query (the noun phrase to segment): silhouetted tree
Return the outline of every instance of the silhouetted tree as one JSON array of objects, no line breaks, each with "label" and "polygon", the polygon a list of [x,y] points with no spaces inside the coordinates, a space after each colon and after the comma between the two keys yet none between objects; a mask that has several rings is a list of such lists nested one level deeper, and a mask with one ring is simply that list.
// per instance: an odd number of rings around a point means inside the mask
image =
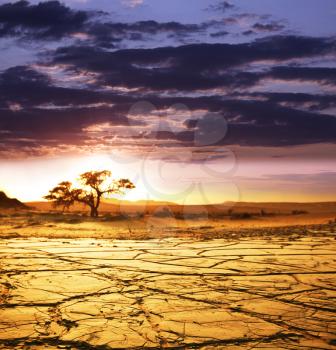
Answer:
[{"label": "silhouetted tree", "polygon": [[72,205],[74,204],[75,200],[74,194],[72,188],[72,183],[67,181],[65,181],[60,183],[55,187],[51,190],[50,190],[48,195],[43,198],[47,199],[47,200],[52,202],[54,207],[58,207],[61,206],[63,207],[63,211],[68,208]]},{"label": "silhouetted tree", "polygon": [[71,182],[62,182],[57,186],[51,190],[50,190],[48,195],[43,198],[53,202],[53,206],[63,206],[63,210],[68,208],[76,202],[83,203],[90,207],[90,213],[91,217],[98,217],[98,211],[102,198],[107,198],[115,194],[124,194],[126,190],[135,188],[135,185],[128,179],[120,179],[116,180],[112,179],[111,172],[107,170],[101,171],[92,171],[81,174],[79,179],[82,186],[81,188],[73,188]]}]

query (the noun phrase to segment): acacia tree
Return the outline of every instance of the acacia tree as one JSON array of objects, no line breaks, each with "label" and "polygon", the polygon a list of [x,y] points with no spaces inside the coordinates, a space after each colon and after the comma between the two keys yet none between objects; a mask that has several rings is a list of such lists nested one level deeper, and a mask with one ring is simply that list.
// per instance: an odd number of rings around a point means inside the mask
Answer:
[{"label": "acacia tree", "polygon": [[90,213],[91,217],[98,217],[98,211],[102,198],[106,198],[116,194],[124,194],[126,190],[135,188],[135,185],[128,179],[120,179],[116,180],[112,179],[111,172],[107,170],[95,171],[86,172],[80,175],[79,180],[81,187],[74,189],[71,182],[62,182],[57,186],[51,190],[50,190],[48,195],[44,197],[46,199],[52,202],[55,207],[59,206],[63,206],[63,210],[67,209],[76,202],[83,203],[90,207]]},{"label": "acacia tree", "polygon": [[61,206],[63,207],[63,211],[73,205],[75,201],[74,194],[72,188],[72,183],[67,181],[65,181],[60,183],[55,187],[51,190],[50,190],[48,195],[44,197],[46,199],[53,202],[54,207],[58,207]]}]

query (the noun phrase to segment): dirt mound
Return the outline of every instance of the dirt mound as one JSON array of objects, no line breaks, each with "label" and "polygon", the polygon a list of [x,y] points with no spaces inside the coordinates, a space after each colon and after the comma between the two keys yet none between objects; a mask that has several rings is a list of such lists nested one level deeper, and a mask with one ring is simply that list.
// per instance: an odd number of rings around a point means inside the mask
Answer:
[{"label": "dirt mound", "polygon": [[17,199],[13,199],[8,197],[7,196],[4,192],[0,191],[0,208],[10,209],[15,208],[21,209],[28,208],[28,207]]}]

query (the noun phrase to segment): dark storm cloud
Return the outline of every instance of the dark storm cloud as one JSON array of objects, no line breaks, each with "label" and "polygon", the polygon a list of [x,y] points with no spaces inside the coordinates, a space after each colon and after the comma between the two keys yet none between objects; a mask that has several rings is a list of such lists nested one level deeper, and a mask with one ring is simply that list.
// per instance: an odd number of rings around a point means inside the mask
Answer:
[{"label": "dark storm cloud", "polygon": [[242,34],[246,36],[248,36],[256,34],[256,32],[252,30],[247,30],[242,33]]},{"label": "dark storm cloud", "polygon": [[[0,74],[0,110],[7,110],[11,104],[17,104],[19,110],[31,109],[52,110],[68,109],[70,112],[86,105],[111,105],[108,121],[113,123],[112,116],[116,117],[115,124],[119,123],[119,112],[126,113],[130,107],[130,104],[134,103],[138,100],[137,96],[128,96],[121,94],[105,92],[87,88],[80,88],[62,87],[58,86],[46,75],[35,70],[27,66],[18,66],[7,69]],[[122,123],[125,121],[124,117],[120,119]],[[3,115],[0,111],[0,120]]]},{"label": "dark storm cloud", "polygon": [[[246,146],[289,146],[325,142],[335,142],[336,119],[321,110],[335,106],[334,96],[301,94],[254,93],[248,91],[264,78],[288,80],[315,81],[325,84],[335,84],[335,70],[331,68],[316,68],[292,66],[285,66],[287,60],[298,59],[304,61],[308,58],[334,54],[336,50],[335,38],[293,36],[271,36],[253,41],[235,44],[198,44],[147,49],[132,49],[116,50],[117,46],[124,40],[139,41],[139,45],[154,35],[182,38],[192,34],[206,32],[208,37],[219,38],[227,36],[226,26],[236,24],[247,19],[251,20],[253,32],[270,32],[282,30],[283,26],[277,22],[267,22],[268,18],[257,18],[250,14],[237,14],[221,21],[211,21],[198,24],[184,24],[177,22],[159,22],[150,20],[127,23],[104,21],[96,17],[98,13],[73,10],[57,1],[49,1],[35,5],[23,1],[0,6],[0,37],[18,37],[27,40],[54,40],[74,34],[83,34],[82,46],[72,45],[48,51],[48,55],[40,55],[44,68],[65,69],[67,76],[90,73],[94,77],[90,83],[74,89],[65,79],[60,87],[60,75],[57,80],[29,66],[16,66],[0,72],[0,150],[5,146],[34,151],[40,146],[74,145],[79,147],[91,139],[86,129],[105,124],[125,129],[140,125],[146,130],[136,138],[140,141],[168,140],[181,147],[193,146],[196,135],[219,130],[223,125],[222,120],[202,118],[187,120],[180,131],[162,130],[155,132],[145,128],[150,125],[146,114],[136,120],[129,117],[128,112],[132,105],[140,99],[152,102],[161,114],[177,103],[185,104],[191,112],[216,112],[224,116],[229,123],[229,130],[226,136],[215,144],[232,144]],[[225,1],[220,3],[218,11],[233,9],[233,5]],[[263,66],[261,62],[268,62],[262,69],[248,70],[252,64]],[[125,136],[114,131],[109,136]],[[126,92],[115,93],[119,88],[125,88]]]},{"label": "dark storm cloud", "polygon": [[218,31],[220,32],[211,33],[210,36],[214,38],[218,38],[221,37],[226,36],[230,33],[227,31]]},{"label": "dark storm cloud", "polygon": [[101,93],[89,90],[58,87],[53,85],[51,80],[45,75],[25,66],[17,66],[4,71],[0,76],[0,144],[12,147],[32,147],[36,144],[40,146],[65,144],[70,145],[78,145],[89,139],[83,129],[95,124],[104,123],[111,125],[129,125],[129,121],[126,115],[129,108],[130,101],[122,96]]},{"label": "dark storm cloud", "polygon": [[[159,22],[152,20],[148,20],[146,21],[140,21],[132,23],[101,23],[101,26],[98,25],[97,33],[95,34],[100,35],[99,29],[114,34],[122,35],[131,32],[138,32],[152,34],[157,34],[161,32],[165,32],[169,31],[174,32],[188,32],[197,31],[206,28],[207,24],[202,24],[198,25],[194,24],[182,24],[178,22]],[[89,31],[95,35],[94,27]]]},{"label": "dark storm cloud", "polygon": [[[97,73],[95,84],[90,87],[74,88],[57,86],[50,77],[27,66],[12,67],[0,74],[0,105],[1,111],[0,126],[2,140],[16,139],[39,139],[43,142],[81,143],[87,136],[84,129],[93,125],[103,124],[128,126],[130,121],[127,116],[129,108],[140,98],[149,100],[161,111],[176,103],[183,103],[192,111],[201,110],[221,113],[230,123],[229,131],[222,143],[255,146],[285,146],[323,142],[335,142],[336,119],[330,115],[318,113],[318,109],[333,106],[332,96],[321,96],[313,98],[307,95],[253,93],[244,97],[242,92],[227,91],[225,99],[220,93],[212,92],[213,96],[185,97],[163,97],[161,91],[171,90],[192,92],[196,90],[210,90],[218,87],[231,88],[251,88],[263,77],[297,79],[302,76],[306,79],[333,79],[332,71],[328,69],[321,69],[293,67],[272,67],[268,71],[252,72],[245,71],[245,67],[254,62],[262,61],[281,62],[295,58],[306,58],[335,52],[335,43],[332,39],[289,36],[274,36],[266,39],[240,44],[203,44],[147,49],[122,50],[110,52],[98,48],[70,46],[58,49],[52,55],[50,64],[66,64],[69,71],[76,74],[80,71]],[[191,119],[185,123],[185,130],[181,132],[161,131],[155,134],[155,138],[175,141],[185,146],[192,144],[196,132],[204,133],[202,125],[196,120]],[[131,94],[111,93],[101,88],[107,85],[114,87],[136,88],[140,91]],[[308,103],[310,111],[298,109]],[[213,119],[210,127],[220,128]],[[154,137],[152,133],[146,132],[144,138]],[[146,115],[141,121],[146,125]]]},{"label": "dark storm cloud", "polygon": [[321,95],[323,94],[313,94],[315,95],[304,93],[264,93],[262,94],[252,94],[250,99],[260,97],[267,98],[270,102],[277,103],[285,103],[297,107],[303,106],[308,104],[308,110],[321,110],[334,107],[336,106],[336,96],[329,94]]},{"label": "dark storm cloud", "polygon": [[[129,122],[126,116],[114,112],[113,108],[107,107],[78,107],[62,109],[52,108],[47,109],[31,108],[26,108],[22,110],[14,111],[8,109],[0,111],[1,116],[0,121],[0,144],[3,149],[2,154],[6,154],[13,158],[24,153],[28,156],[34,151],[34,155],[41,155],[46,153],[53,148],[60,149],[69,147],[73,147],[78,151],[90,142],[94,142],[95,146],[104,146],[104,142],[95,137],[93,139],[90,134],[85,129],[97,124],[104,123],[110,126],[128,126]],[[113,136],[118,136],[115,132]]]},{"label": "dark storm cloud", "polygon": [[[280,106],[270,102],[248,101],[233,100],[224,102],[220,113],[229,121],[229,132],[216,144],[235,144],[243,146],[270,146],[274,147],[285,146],[290,146],[325,142],[336,143],[336,118],[330,115],[308,112]],[[186,126],[198,133],[202,133],[206,132],[202,128],[205,124],[193,119],[186,121]],[[213,119],[210,126],[213,130],[217,130],[222,121],[219,124]],[[186,142],[191,140],[187,137]]]},{"label": "dark storm cloud", "polygon": [[69,105],[78,104],[76,105],[101,102],[105,101],[104,96],[94,91],[79,89],[66,88],[54,86],[48,76],[26,66],[17,66],[8,69],[1,74],[0,75],[0,106],[6,107],[10,103],[16,103],[29,108],[42,104]]},{"label": "dark storm cloud", "polygon": [[[163,37],[174,42],[193,42],[203,35],[209,38],[221,38],[228,34],[227,26],[240,26],[240,22],[253,19],[262,21],[267,17],[245,13],[237,13],[225,18],[214,20],[210,20],[195,24],[191,23],[181,23],[176,21],[160,22],[153,20],[144,20],[130,23],[114,21],[113,14],[106,13],[101,11],[82,11],[73,9],[56,0],[41,2],[37,4],[32,4],[28,1],[23,0],[17,2],[0,5],[0,37],[20,39],[27,43],[31,43],[37,40],[43,40],[54,41],[71,37],[74,41],[78,40],[88,45],[111,49],[120,48],[122,43],[139,42],[143,43],[153,41],[155,37],[162,39]],[[274,22],[267,24],[255,23],[255,29],[260,32],[280,31],[281,25]],[[215,11],[226,11],[235,7],[231,3],[224,1],[210,7]]]},{"label": "dark storm cloud", "polygon": [[154,90],[170,89],[177,90],[195,90],[219,87],[238,87],[251,86],[263,76],[263,73],[242,72],[241,66],[258,61],[266,60],[281,62],[291,59],[312,57],[336,52],[336,41],[328,38],[316,38],[293,36],[273,36],[256,40],[252,43],[232,44],[198,44],[175,47],[163,47],[152,49],[137,49],[121,50],[114,52],[108,52],[98,48],[79,46],[72,46],[57,49],[52,59],[54,63],[68,64],[72,70],[82,69],[100,74],[100,83],[105,85]]},{"label": "dark storm cloud", "polygon": [[283,24],[275,22],[271,22],[273,23],[265,23],[267,24],[260,23],[256,23],[252,26],[253,30],[261,32],[274,32],[279,31],[284,29],[285,27]]},{"label": "dark storm cloud", "polygon": [[146,21],[140,21],[132,23],[106,22],[104,23],[96,22],[92,24],[87,28],[86,33],[93,37],[93,41],[95,45],[107,48],[112,47],[123,40],[141,41],[147,39],[143,36],[147,35],[170,34],[170,35],[183,36],[202,31],[212,26],[212,22],[197,24],[183,24],[175,21],[167,22],[159,22],[152,20],[148,20]]},{"label": "dark storm cloud", "polygon": [[50,84],[50,80],[47,75],[41,73],[37,71],[26,66],[17,66],[8,69],[3,72],[0,76],[0,82],[2,89],[2,93],[6,93],[12,86],[14,89],[19,88],[28,88],[32,86],[45,86]]},{"label": "dark storm cloud", "polygon": [[[133,103],[139,101],[144,96],[135,94],[122,94],[100,91],[88,88],[73,88],[56,86],[54,82],[46,75],[26,66],[17,66],[6,70],[0,74],[0,107],[3,110],[8,109],[10,104],[15,104],[19,106],[23,109],[27,109],[46,106],[57,108],[66,108],[73,109],[77,106],[102,103],[109,104],[113,104],[113,111],[126,114]],[[163,97],[151,92],[146,97],[159,108],[167,108],[175,103],[184,103],[190,105],[190,109],[207,108],[220,108],[221,104],[221,100],[216,97],[202,97],[198,98],[176,97]]]},{"label": "dark storm cloud", "polygon": [[0,37],[9,36],[25,36],[28,38],[58,38],[77,31],[85,25],[91,14],[87,12],[74,10],[62,4],[58,1],[53,1],[41,2],[35,5],[23,0],[15,3],[7,3],[0,6]]},{"label": "dark storm cloud", "polygon": [[231,2],[227,1],[221,1],[216,4],[213,4],[206,8],[207,11],[224,12],[234,9],[235,7]]},{"label": "dark storm cloud", "polygon": [[[231,33],[226,30],[228,26],[240,25],[240,21],[256,19],[265,20],[264,16],[259,16],[251,14],[242,13],[238,13],[221,19],[204,21],[198,24],[182,23],[174,21],[166,22],[159,22],[152,20],[141,21],[130,23],[105,21],[105,22],[96,21],[91,23],[84,31],[93,38],[92,42],[97,46],[106,47],[113,47],[113,45],[124,40],[149,40],[154,35],[164,34],[171,38],[182,39],[209,31],[210,37],[217,38]],[[253,28],[260,32],[275,32],[284,28],[284,24],[273,21],[269,23],[264,24],[260,23],[256,23]],[[220,5],[228,8],[234,8],[227,1]],[[211,33],[214,29],[217,32]]]},{"label": "dark storm cloud", "polygon": [[286,66],[281,66],[279,67],[275,67],[271,69],[271,70],[267,75],[272,78],[284,80],[290,80],[311,81],[315,81],[320,82],[326,84],[336,84],[336,68],[316,67],[308,67]]},{"label": "dark storm cloud", "polygon": [[16,140],[36,140],[41,146],[53,144],[58,145],[62,144],[79,145],[83,144],[86,139],[88,139],[87,134],[82,130],[90,126],[101,123],[108,123],[111,125],[129,125],[127,116],[115,115],[112,109],[107,107],[76,107],[78,108],[58,109],[52,109],[27,108],[17,111],[5,110],[1,110],[0,127],[1,131],[0,138],[0,143]]},{"label": "dark storm cloud", "polygon": [[8,37],[21,38],[27,41],[34,40],[55,40],[73,34],[83,34],[82,40],[104,47],[113,48],[119,43],[124,40],[131,40],[135,41],[144,40],[144,35],[155,35],[163,33],[169,34],[173,34],[181,36],[207,29],[213,22],[197,24],[184,24],[173,21],[161,23],[153,20],[140,21],[132,23],[126,23],[107,21],[102,21],[99,15],[109,15],[100,11],[81,11],[72,9],[57,1],[51,1],[41,2],[37,4],[31,4],[27,1],[23,0],[13,3],[7,3],[0,6],[0,37]]},{"label": "dark storm cloud", "polygon": [[[6,94],[2,95],[0,116],[0,142],[13,147],[32,147],[36,144],[42,146],[55,146],[61,144],[81,146],[89,137],[84,129],[93,125],[104,124],[124,126],[129,128],[139,125],[146,126],[146,114],[141,121],[129,121],[128,112],[133,103],[137,101],[139,96],[120,95],[96,91],[55,87],[48,77],[27,67],[17,67],[5,71],[0,78],[0,90],[8,89]],[[290,101],[306,102],[310,97],[305,95],[299,96],[271,94],[259,94],[269,101],[241,100],[237,95],[235,99],[223,99],[219,96],[191,98],[187,97],[165,97],[153,94],[146,97],[160,110],[166,109],[175,103],[183,103],[191,110],[212,110],[225,117],[229,124],[229,130],[223,139],[217,140],[215,144],[251,146],[289,146],[325,142],[335,143],[336,118],[329,115],[302,111],[292,108],[279,106],[277,102]],[[207,115],[200,119],[190,119],[185,122],[185,131],[176,132],[168,131],[148,132],[138,139],[165,140],[174,141],[182,147],[193,146],[198,135],[211,134],[211,130],[218,131],[223,125],[222,120],[212,118],[210,124]],[[111,106],[99,105],[92,107],[89,103],[111,103]],[[16,103],[21,107],[16,110],[10,108],[10,103]],[[39,104],[52,104],[47,108],[39,107]]]}]

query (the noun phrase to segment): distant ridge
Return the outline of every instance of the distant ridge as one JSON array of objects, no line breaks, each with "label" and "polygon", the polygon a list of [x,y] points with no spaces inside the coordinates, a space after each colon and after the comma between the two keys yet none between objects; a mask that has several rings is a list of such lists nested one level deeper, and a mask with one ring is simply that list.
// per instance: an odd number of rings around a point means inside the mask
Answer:
[{"label": "distant ridge", "polygon": [[107,199],[104,199],[103,202],[108,204],[125,205],[150,205],[161,206],[178,205],[178,204],[174,202],[155,200],[138,200],[134,201],[126,200],[122,200],[111,198]]},{"label": "distant ridge", "polygon": [[0,191],[0,208],[7,209],[23,209],[28,208],[28,207],[17,199],[13,198],[9,198],[3,191]]}]

